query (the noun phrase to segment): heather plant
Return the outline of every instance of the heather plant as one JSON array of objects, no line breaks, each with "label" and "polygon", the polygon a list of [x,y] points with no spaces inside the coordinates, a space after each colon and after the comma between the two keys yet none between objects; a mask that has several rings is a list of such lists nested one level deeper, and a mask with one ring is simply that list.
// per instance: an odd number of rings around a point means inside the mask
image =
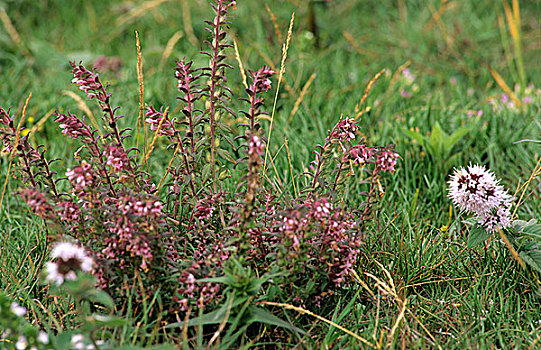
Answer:
[{"label": "heather plant", "polygon": [[[236,1],[216,0],[211,2],[216,15],[212,21],[206,21],[211,38],[207,41],[209,66],[195,68],[186,58],[177,61],[174,73],[182,106],[180,115],[173,114],[169,108],[147,106],[144,120],[156,137],[166,137],[172,157],[165,174],[154,177],[147,165],[154,147],[129,148],[130,129],[121,127],[122,119],[108,84],[103,84],[97,71],[86,68],[82,63],[71,62],[74,84],[99,106],[107,131],[103,135],[83,117],[58,109],[54,118],[63,135],[82,143],[75,156],[78,161],[60,178],[52,171],[43,146],[33,147],[26,137],[17,140],[13,117],[2,109],[2,140],[7,151],[15,150],[26,187],[19,193],[32,211],[43,219],[49,229],[49,240],[73,239],[85,248],[88,254],[68,243],[59,243],[51,252],[55,260],[47,265],[48,282],[62,284],[78,280],[74,269],[93,274],[97,287],[110,293],[114,301],[133,296],[136,302],[143,302],[147,296],[161,291],[160,309],[168,310],[165,321],[188,317],[190,313],[214,315],[227,309],[236,320],[234,328],[258,321],[280,326],[288,325],[263,309],[240,306],[253,303],[253,298],[288,300],[317,307],[330,291],[349,285],[354,266],[359,262],[359,251],[376,202],[382,174],[395,172],[399,156],[391,146],[369,146],[361,136],[359,122],[349,117],[341,118],[329,133],[323,145],[318,145],[310,171],[304,174],[307,179],[297,198],[283,189],[267,186],[263,156],[268,142],[262,132],[261,117],[264,113],[264,94],[271,89],[273,72],[267,65],[249,73],[250,81],[242,100],[248,107],[236,113],[228,106],[234,91],[228,85],[226,70],[231,67],[226,61],[228,15]],[[343,201],[344,190],[359,181],[367,190],[361,193],[365,201]],[[235,136],[231,123],[238,114],[244,117]],[[241,179],[234,191],[229,191],[229,178]],[[264,287],[270,285],[281,292],[266,296]],[[161,311],[154,306],[148,314],[155,316]],[[259,279],[251,271],[258,271]]]}]

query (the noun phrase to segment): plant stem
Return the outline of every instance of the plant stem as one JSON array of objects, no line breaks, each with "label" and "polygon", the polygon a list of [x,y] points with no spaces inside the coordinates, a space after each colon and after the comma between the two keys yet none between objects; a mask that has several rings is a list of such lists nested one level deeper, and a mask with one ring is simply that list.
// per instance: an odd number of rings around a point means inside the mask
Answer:
[{"label": "plant stem", "polygon": [[217,193],[216,173],[215,162],[215,137],[216,139],[215,130],[215,115],[216,111],[215,100],[216,99],[215,94],[217,86],[218,61],[219,47],[220,23],[220,15],[222,11],[222,0],[218,0],[217,13],[214,25],[215,29],[214,36],[214,43],[212,43],[211,77],[210,98],[210,122],[211,144],[211,161],[213,185],[213,194]]}]

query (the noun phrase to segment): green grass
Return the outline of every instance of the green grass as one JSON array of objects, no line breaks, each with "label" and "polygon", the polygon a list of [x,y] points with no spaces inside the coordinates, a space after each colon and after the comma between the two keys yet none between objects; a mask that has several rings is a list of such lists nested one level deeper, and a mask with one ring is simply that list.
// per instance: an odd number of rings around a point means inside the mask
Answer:
[{"label": "green grass", "polygon": [[[502,92],[488,71],[489,64],[513,86],[513,70],[506,59],[497,19],[504,9],[498,1],[458,1],[442,15],[440,23],[431,20],[441,1],[407,1],[403,12],[397,7],[402,1],[334,1],[328,6],[316,4],[315,13],[319,31],[319,48],[310,36],[309,13],[305,0],[240,1],[232,19],[231,31],[235,33],[244,66],[256,69],[266,62],[263,55],[279,66],[282,51],[263,3],[267,3],[277,18],[284,37],[292,11],[296,13],[295,27],[287,64],[286,81],[294,93],[282,87],[275,116],[271,150],[274,155],[287,136],[295,175],[299,175],[314,157],[311,152],[343,114],[351,116],[370,78],[385,67],[390,71],[375,84],[365,105],[372,107],[360,122],[369,144],[394,143],[402,158],[398,171],[386,179],[378,219],[366,233],[363,258],[356,271],[375,297],[358,283],[321,314],[374,343],[381,340],[384,348],[433,348],[524,349],[541,345],[541,303],[530,283],[531,278],[496,238],[481,248],[466,249],[467,229],[455,212],[448,232],[439,229],[448,222],[450,201],[446,196],[446,183],[451,167],[444,167],[445,160],[432,158],[426,149],[406,136],[401,129],[417,128],[424,135],[438,122],[448,134],[466,124],[473,129],[456,144],[451,153],[460,153],[453,165],[481,162],[494,170],[511,192],[527,179],[540,155],[539,143],[515,143],[524,139],[540,139],[540,100],[519,111],[493,112],[486,99]],[[109,72],[100,75],[112,84],[113,104],[122,104],[122,126],[136,128],[139,96],[136,69],[135,29],[141,34],[145,80],[145,102],[157,106],[170,105],[173,112],[178,105],[172,67],[175,58],[194,57],[197,65],[205,61],[197,54],[205,36],[202,19],[210,17],[210,8],[205,0],[189,1],[194,32],[199,44],[195,46],[188,41],[180,1],[168,1],[119,27],[117,20],[132,7],[140,6],[144,1],[80,1],[46,0],[38,1],[2,1],[30,56],[12,41],[4,27],[0,27],[0,106],[14,108],[20,115],[25,99],[32,92],[28,113],[35,123],[51,110],[59,107],[81,113],[75,101],[61,93],[65,90],[74,91],[67,63],[69,59],[89,62],[99,55],[119,56],[125,64],[117,74]],[[66,303],[56,300],[35,300],[46,294],[37,278],[45,256],[43,223],[31,217],[15,195],[19,182],[10,180],[0,219],[1,289],[41,313],[40,302],[53,313],[66,309]],[[342,331],[291,310],[273,310],[284,319],[299,320],[311,336],[285,338],[281,347],[342,348],[363,347]],[[539,83],[541,76],[539,62],[538,3],[523,0],[521,9],[524,58],[528,82]],[[63,169],[73,163],[77,143],[63,137],[50,118],[31,140],[45,144],[51,158],[61,158],[55,169]],[[410,99],[400,97],[401,83],[391,85],[391,75],[408,60],[418,88]],[[541,218],[540,182],[533,181],[526,202],[518,209],[520,219]],[[395,299],[379,290],[366,272],[394,286],[401,300],[407,300],[406,312],[392,339],[388,337],[401,311]],[[293,191],[285,148],[275,158],[279,177]],[[286,123],[300,91],[313,72],[317,75],[290,124]],[[160,63],[167,42],[179,29],[184,33],[164,65]],[[231,51],[230,62],[236,69],[228,75],[240,96],[242,88],[237,64]],[[145,338],[144,332],[152,333],[153,323],[136,330],[126,328],[126,339]],[[166,163],[170,156],[161,147],[153,155],[154,164]],[[0,174],[3,184],[10,159],[3,155]],[[482,117],[467,117],[469,110],[483,110]],[[344,36],[345,31],[354,38],[358,51]],[[100,116],[97,107],[88,102],[95,116]],[[357,189],[352,187],[347,195],[355,196]],[[267,111],[273,105],[268,96]]]}]

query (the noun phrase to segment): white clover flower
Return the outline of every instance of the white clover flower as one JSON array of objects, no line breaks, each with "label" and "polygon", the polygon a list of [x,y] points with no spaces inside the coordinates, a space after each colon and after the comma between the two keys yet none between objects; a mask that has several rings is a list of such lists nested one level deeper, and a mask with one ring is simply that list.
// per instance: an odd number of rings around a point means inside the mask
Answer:
[{"label": "white clover flower", "polygon": [[498,207],[503,202],[508,202],[511,198],[503,187],[490,171],[486,170],[484,166],[475,165],[471,165],[466,169],[464,168],[456,169],[449,182],[449,196],[455,205],[459,207],[462,211],[467,211],[472,212],[480,216],[484,216],[490,213],[491,209]]},{"label": "white clover flower", "polygon": [[56,245],[51,254],[52,261],[47,263],[46,267],[47,275],[47,280],[60,285],[66,280],[74,280],[77,278],[76,271],[91,272],[92,270],[93,260],[86,253],[83,248],[67,242],[61,242]]},{"label": "white clover flower", "polygon": [[12,313],[19,317],[23,317],[26,314],[27,310],[26,308],[22,307],[17,303],[16,302],[12,302],[10,309]]}]

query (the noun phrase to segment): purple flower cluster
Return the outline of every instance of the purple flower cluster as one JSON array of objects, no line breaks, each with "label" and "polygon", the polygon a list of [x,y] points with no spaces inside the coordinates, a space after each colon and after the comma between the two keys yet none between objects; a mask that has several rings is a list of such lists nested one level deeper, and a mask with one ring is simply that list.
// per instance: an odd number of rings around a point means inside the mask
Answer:
[{"label": "purple flower cluster", "polygon": [[139,267],[144,271],[148,270],[148,266],[152,261],[154,256],[152,246],[153,237],[158,237],[157,224],[161,223],[163,205],[157,200],[127,194],[113,202],[116,213],[105,223],[111,235],[105,239],[106,247],[103,251],[103,256],[112,261],[118,262],[122,268],[126,263],[127,257],[137,257],[140,261]]},{"label": "purple flower cluster", "polygon": [[[327,197],[312,201],[307,201],[298,208],[289,210],[278,219],[276,234],[281,237],[280,244],[286,248],[285,262],[292,263],[302,256],[305,261],[302,269],[314,269],[326,272],[329,279],[337,285],[340,285],[346,281],[346,277],[350,274],[358,257],[361,241],[354,218],[343,209],[336,209]],[[300,266],[291,267],[294,269],[301,268]]]},{"label": "purple flower cluster", "polygon": [[0,138],[2,142],[3,147],[1,152],[12,152],[13,148],[13,141],[15,137],[15,133],[16,129],[13,122],[13,116],[9,116],[10,108],[6,111],[0,107]]},{"label": "purple flower cluster", "polygon": [[64,222],[69,225],[76,225],[81,217],[81,210],[80,205],[71,201],[63,201],[56,204],[59,210],[58,209],[58,214],[60,218]]},{"label": "purple flower cluster", "polygon": [[467,116],[470,117],[476,116],[481,117],[483,115],[483,111],[481,110],[468,110],[467,112]]},{"label": "purple flower cluster", "polygon": [[249,86],[248,91],[249,89],[250,94],[257,94],[263,92],[267,92],[271,87],[271,82],[270,77],[276,73],[269,68],[271,67],[263,66],[256,72],[251,72],[252,79],[253,83]]},{"label": "purple flower cluster", "polygon": [[220,288],[220,284],[207,282],[198,283],[193,273],[199,273],[202,265],[198,263],[194,263],[190,268],[182,272],[181,276],[179,279],[181,286],[177,291],[178,295],[173,298],[178,304],[182,311],[186,311],[190,305],[190,300],[195,301],[196,306],[201,309],[203,309],[217,299]]},{"label": "purple flower cluster", "polygon": [[416,92],[419,88],[417,84],[415,84],[416,76],[407,68],[405,68],[402,72],[400,78],[401,76],[401,85],[403,86],[400,92],[401,97],[406,98],[410,98],[413,96],[413,92]]},{"label": "purple flower cluster", "polygon": [[[158,126],[161,124],[159,135],[172,137],[176,131],[175,130],[173,122],[169,121],[162,111],[158,111],[151,106],[147,108],[145,122],[150,125],[150,130],[154,131],[158,130]],[[163,118],[166,118],[166,119],[162,121]]]},{"label": "purple flower cluster", "polygon": [[91,187],[95,184],[96,178],[92,168],[92,165],[84,160],[80,164],[72,169],[68,169],[66,175],[76,193],[84,192],[86,188]]},{"label": "purple flower cluster", "polygon": [[209,195],[199,200],[195,206],[194,211],[194,217],[200,220],[207,221],[211,218],[215,210],[222,200],[223,193],[219,193],[215,195]]},{"label": "purple flower cluster", "polygon": [[182,272],[179,278],[180,287],[177,291],[173,300],[178,303],[179,308],[183,311],[187,310],[189,306],[195,304],[198,308],[203,309],[210,306],[220,299],[220,284],[212,282],[197,282],[198,279],[214,277],[221,271],[225,263],[229,257],[229,253],[226,251],[223,243],[208,244],[201,243],[194,253],[194,260],[192,264]]},{"label": "purple flower cluster", "polygon": [[102,86],[99,80],[98,74],[90,71],[82,65],[82,62],[76,63],[72,61],[69,62],[73,69],[72,72],[74,76],[71,82],[78,86],[81,91],[85,92],[90,99],[96,97],[100,100],[104,102],[107,97],[104,90],[102,90]]},{"label": "purple flower cluster", "polygon": [[59,112],[55,112],[55,122],[57,122],[64,135],[76,139],[82,137],[84,143],[85,139],[92,138],[92,133],[89,127],[86,125],[84,116],[82,120],[68,111],[66,115]]},{"label": "purple flower cluster", "polygon": [[43,218],[50,218],[53,214],[53,208],[43,193],[35,189],[25,188],[20,193],[21,197],[27,204],[33,213]]},{"label": "purple flower cluster", "polygon": [[248,149],[248,155],[251,157],[260,157],[264,154],[265,148],[265,147],[261,138],[256,135],[252,135],[249,142]]},{"label": "purple flower cluster", "polygon": [[[515,85],[514,90],[515,95],[523,105],[530,105],[541,100],[541,89],[537,88],[532,84],[529,84],[522,92],[518,85]],[[518,107],[514,100],[506,93],[502,93],[497,96],[489,98],[487,102],[491,105],[494,112],[498,112],[504,110],[517,111]]]},{"label": "purple flower cluster", "polygon": [[330,135],[331,142],[341,142],[350,141],[355,139],[358,131],[357,123],[353,119],[349,118],[345,118],[339,122],[333,129]]},{"label": "purple flower cluster", "polygon": [[366,144],[360,144],[352,147],[349,151],[349,155],[355,164],[360,165],[364,165],[370,161],[372,160],[374,153],[374,149],[365,145]]},{"label": "purple flower cluster", "polygon": [[363,166],[371,163],[375,163],[374,173],[376,174],[380,172],[394,172],[397,162],[400,157],[398,154],[390,149],[375,147],[369,147],[364,144],[357,144],[350,148],[345,155],[345,157],[350,159],[353,163],[353,164]]},{"label": "purple flower cluster", "polygon": [[395,168],[399,155],[395,152],[388,150],[383,150],[377,154],[376,163],[376,171],[393,172],[395,171]]},{"label": "purple flower cluster", "polygon": [[415,74],[414,76],[408,68],[407,68],[402,71],[402,77],[408,82],[406,83],[412,84],[416,79]]},{"label": "purple flower cluster", "polygon": [[512,198],[495,177],[492,172],[487,170],[484,166],[476,165],[471,165],[466,168],[456,169],[449,182],[449,196],[457,207],[461,210],[473,213],[479,217],[479,224],[485,228],[488,232],[493,232],[500,228],[510,227],[510,209]]},{"label": "purple flower cluster", "polygon": [[128,157],[123,147],[119,147],[116,145],[110,145],[104,150],[103,154],[106,160],[106,164],[110,166],[113,172],[117,173],[128,169],[129,161]]}]

